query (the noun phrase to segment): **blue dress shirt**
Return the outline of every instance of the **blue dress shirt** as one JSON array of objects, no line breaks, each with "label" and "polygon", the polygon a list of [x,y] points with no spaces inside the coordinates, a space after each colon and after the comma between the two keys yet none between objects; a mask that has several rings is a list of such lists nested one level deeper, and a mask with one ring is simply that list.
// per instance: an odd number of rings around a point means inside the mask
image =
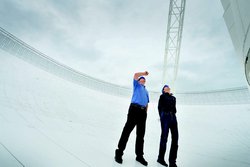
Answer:
[{"label": "blue dress shirt", "polygon": [[131,103],[133,103],[146,107],[149,102],[149,97],[148,92],[145,87],[145,86],[141,84],[136,80],[134,78],[133,83],[133,94],[132,98]]}]

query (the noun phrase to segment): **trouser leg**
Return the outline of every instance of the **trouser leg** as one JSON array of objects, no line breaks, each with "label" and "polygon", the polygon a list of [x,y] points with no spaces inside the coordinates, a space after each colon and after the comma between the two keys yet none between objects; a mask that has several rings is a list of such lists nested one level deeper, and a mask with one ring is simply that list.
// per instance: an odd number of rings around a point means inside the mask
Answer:
[{"label": "trouser leg", "polygon": [[123,129],[120,139],[118,143],[118,148],[120,153],[123,154],[124,149],[125,150],[127,142],[129,138],[130,134],[134,128],[136,124],[135,117],[133,112],[130,106],[129,112],[127,117],[127,121]]},{"label": "trouser leg", "polygon": [[179,137],[178,132],[178,127],[176,119],[175,121],[171,128],[170,129],[172,137],[172,141],[170,151],[169,160],[170,164],[175,164],[176,162],[177,157],[178,145],[178,139]]},{"label": "trouser leg", "polygon": [[167,141],[169,130],[169,128],[167,118],[167,116],[164,112],[161,116],[161,134],[160,145],[158,159],[162,159],[163,161],[166,151]]},{"label": "trouser leg", "polygon": [[144,138],[145,134],[146,122],[147,114],[145,110],[142,110],[138,112],[137,119],[136,137],[135,152],[137,156],[138,157],[142,157],[144,154],[143,150],[144,148]]}]

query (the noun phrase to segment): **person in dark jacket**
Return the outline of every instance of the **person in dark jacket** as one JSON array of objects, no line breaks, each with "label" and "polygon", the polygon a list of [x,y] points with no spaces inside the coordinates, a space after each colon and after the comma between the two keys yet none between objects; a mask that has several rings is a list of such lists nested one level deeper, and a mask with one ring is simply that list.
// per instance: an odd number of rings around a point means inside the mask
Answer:
[{"label": "person in dark jacket", "polygon": [[161,135],[159,153],[157,162],[164,166],[168,166],[164,159],[166,150],[167,142],[169,131],[170,130],[172,138],[171,146],[170,150],[169,159],[169,167],[177,167],[176,163],[178,146],[178,129],[176,115],[176,98],[170,92],[170,88],[168,85],[164,85],[162,89],[162,93],[160,96],[158,104],[158,110],[160,118],[161,124]]}]

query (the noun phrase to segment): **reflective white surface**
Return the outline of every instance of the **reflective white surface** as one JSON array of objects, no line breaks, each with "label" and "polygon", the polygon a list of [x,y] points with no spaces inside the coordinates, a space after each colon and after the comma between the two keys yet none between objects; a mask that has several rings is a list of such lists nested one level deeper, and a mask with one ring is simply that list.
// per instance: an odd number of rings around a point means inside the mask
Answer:
[{"label": "reflective white surface", "polygon": [[[51,74],[37,68],[23,61],[0,50],[0,120],[1,124],[0,129],[0,166],[9,167],[21,166],[38,167],[66,167],[71,166],[75,167],[82,166],[90,167],[109,166],[140,167],[141,165],[135,161],[134,147],[135,141],[135,129],[132,133],[129,140],[123,157],[124,161],[122,165],[117,164],[114,160],[114,154],[121,132],[126,120],[126,116],[130,100],[125,98],[117,97],[88,89],[64,80]],[[249,120],[250,116],[250,105],[186,106],[177,105],[177,116],[179,124],[179,131],[180,135],[179,148],[177,163],[180,167],[185,166],[208,167],[245,167],[250,166],[250,162],[249,158],[250,154],[250,124]],[[149,161],[149,166],[161,166],[156,162],[158,151],[160,132],[160,123],[158,119],[157,102],[151,102],[149,106],[145,139],[145,159]]]}]

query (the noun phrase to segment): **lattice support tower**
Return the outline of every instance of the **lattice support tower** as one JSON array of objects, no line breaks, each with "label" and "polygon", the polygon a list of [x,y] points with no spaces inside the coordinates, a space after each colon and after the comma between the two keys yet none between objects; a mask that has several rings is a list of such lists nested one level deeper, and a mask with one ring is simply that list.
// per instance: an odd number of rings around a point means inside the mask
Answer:
[{"label": "lattice support tower", "polygon": [[175,82],[177,77],[178,69],[179,59],[181,44],[183,26],[185,9],[186,0],[170,0],[169,11],[168,19],[167,32],[166,42],[164,59],[163,80],[163,84],[166,84],[170,85],[173,90],[175,90]]}]

